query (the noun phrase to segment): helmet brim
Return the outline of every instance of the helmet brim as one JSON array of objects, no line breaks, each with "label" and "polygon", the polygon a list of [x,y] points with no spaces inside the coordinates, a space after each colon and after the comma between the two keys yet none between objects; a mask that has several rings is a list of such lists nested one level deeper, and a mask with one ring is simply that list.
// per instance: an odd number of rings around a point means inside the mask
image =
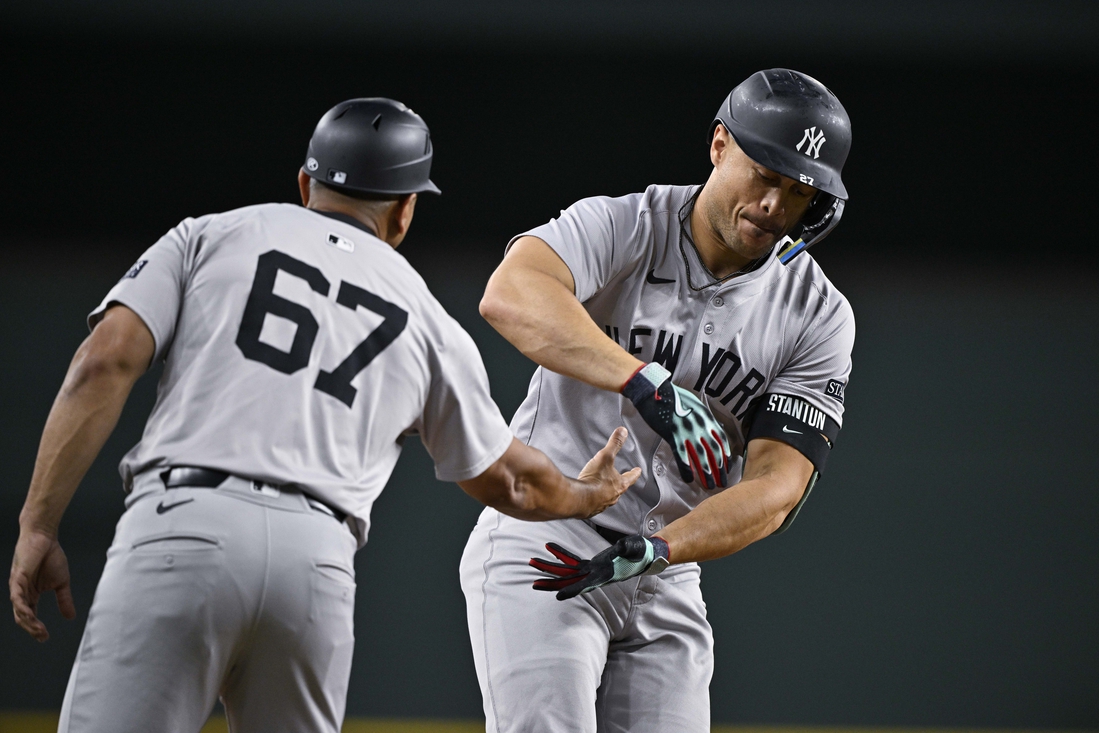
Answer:
[{"label": "helmet brim", "polygon": [[[807,156],[795,153],[785,153],[776,148],[771,142],[762,140],[741,126],[725,124],[722,120],[723,126],[727,129],[743,152],[755,162],[793,180],[803,182],[819,190],[844,200],[848,199],[848,192],[842,181],[831,168],[820,163]],[[803,175],[811,180],[802,179]]]}]

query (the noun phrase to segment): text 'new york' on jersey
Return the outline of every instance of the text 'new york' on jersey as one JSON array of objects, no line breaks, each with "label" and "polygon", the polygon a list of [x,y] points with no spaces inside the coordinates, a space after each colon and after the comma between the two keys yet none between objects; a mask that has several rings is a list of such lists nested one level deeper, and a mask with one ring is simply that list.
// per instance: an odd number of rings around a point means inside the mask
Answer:
[{"label": "text 'new york' on jersey", "polygon": [[[746,432],[744,422],[755,402],[772,391],[797,396],[841,424],[844,404],[835,398],[836,383],[847,385],[855,325],[850,305],[809,255],[802,255],[785,266],[772,257],[755,270],[704,289],[702,262],[681,230],[680,213],[697,189],[693,187],[651,186],[642,193],[615,198],[599,197],[581,200],[548,223],[522,234],[545,240],[571,269],[576,285],[576,295],[606,335],[641,360],[661,363],[672,372],[675,383],[702,395],[727,430],[734,454],[742,454]],[[565,469],[622,423],[631,430],[631,438],[621,453],[621,464],[644,466],[643,477],[618,503],[601,515],[600,523],[625,532],[653,531],[691,510],[708,495],[700,486],[683,484],[676,473],[669,449],[652,433],[622,397],[540,369],[533,377],[530,392],[511,423],[516,435],[546,452]],[[738,481],[743,467],[738,457],[731,472],[731,482]]]}]

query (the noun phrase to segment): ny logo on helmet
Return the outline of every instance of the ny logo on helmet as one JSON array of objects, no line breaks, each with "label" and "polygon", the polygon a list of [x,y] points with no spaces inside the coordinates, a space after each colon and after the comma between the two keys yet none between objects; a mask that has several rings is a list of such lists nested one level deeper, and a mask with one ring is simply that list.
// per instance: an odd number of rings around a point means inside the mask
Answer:
[{"label": "ny logo on helmet", "polygon": [[819,158],[820,149],[825,141],[823,129],[818,134],[816,126],[804,130],[804,135],[801,141],[797,144],[796,149],[800,151],[803,145],[808,141],[808,145],[804,151],[807,156],[811,155],[814,159]]}]

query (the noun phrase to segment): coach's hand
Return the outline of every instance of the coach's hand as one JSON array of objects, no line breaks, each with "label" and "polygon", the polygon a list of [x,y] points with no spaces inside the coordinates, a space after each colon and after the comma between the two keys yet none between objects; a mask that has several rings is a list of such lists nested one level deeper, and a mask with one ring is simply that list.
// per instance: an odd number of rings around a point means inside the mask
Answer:
[{"label": "coach's hand", "polygon": [[536,580],[533,584],[533,589],[545,591],[557,591],[557,600],[565,600],[590,591],[609,583],[621,581],[643,574],[656,574],[666,568],[670,561],[668,544],[660,537],[646,538],[640,535],[633,535],[621,539],[589,560],[582,559],[553,542],[545,546],[561,563],[532,558],[528,565],[556,577]]},{"label": "coach's hand", "polygon": [[729,461],[728,437],[705,403],[689,391],[673,384],[670,372],[659,364],[653,362],[642,367],[626,382],[621,391],[635,406],[645,422],[672,447],[682,479],[688,483],[694,481],[696,471],[699,483],[709,490],[726,486]]},{"label": "coach's hand", "polygon": [[626,428],[620,427],[615,429],[604,448],[597,452],[581,471],[576,480],[590,488],[585,519],[598,514],[617,502],[619,498],[641,475],[641,469],[637,467],[621,473],[615,468],[615,459],[629,435]]},{"label": "coach's hand", "polygon": [[71,592],[69,571],[66,557],[56,538],[44,532],[25,530],[20,533],[15,550],[9,581],[10,598],[12,603],[16,623],[38,641],[43,642],[50,638],[47,629],[37,616],[37,605],[41,594],[50,591],[55,592],[59,609],[63,617],[70,620],[75,617],[76,611]]}]

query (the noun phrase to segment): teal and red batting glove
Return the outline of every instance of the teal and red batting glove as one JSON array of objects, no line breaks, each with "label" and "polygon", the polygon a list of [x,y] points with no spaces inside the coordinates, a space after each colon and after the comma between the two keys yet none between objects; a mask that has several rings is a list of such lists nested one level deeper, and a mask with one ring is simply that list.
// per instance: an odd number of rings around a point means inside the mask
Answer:
[{"label": "teal and red batting glove", "polygon": [[670,550],[667,542],[659,537],[646,538],[640,535],[632,535],[620,539],[613,545],[590,559],[582,559],[555,543],[547,543],[545,548],[561,562],[554,562],[533,557],[528,565],[555,577],[536,580],[533,584],[534,590],[557,591],[557,600],[565,600],[590,591],[607,584],[624,580],[644,574],[650,575],[659,573],[670,564]]},{"label": "teal and red batting glove", "polygon": [[682,479],[690,484],[697,475],[700,484],[710,490],[727,485],[730,460],[728,439],[723,428],[716,420],[707,405],[693,393],[672,383],[670,371],[654,362],[642,366],[624,385],[620,392],[632,402],[645,422],[672,447]]}]

